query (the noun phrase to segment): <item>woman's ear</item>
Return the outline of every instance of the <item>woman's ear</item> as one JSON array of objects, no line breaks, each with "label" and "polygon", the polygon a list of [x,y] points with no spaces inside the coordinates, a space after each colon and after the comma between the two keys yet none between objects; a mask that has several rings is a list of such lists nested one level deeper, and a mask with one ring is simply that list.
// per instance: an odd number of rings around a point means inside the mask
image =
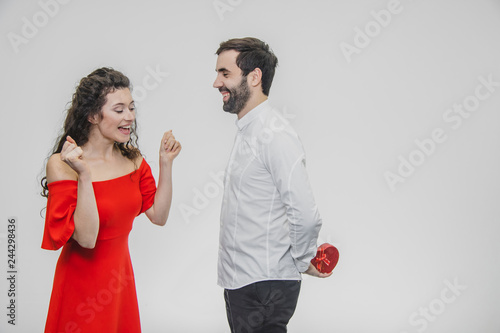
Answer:
[{"label": "woman's ear", "polygon": [[91,124],[95,124],[94,125],[98,123],[97,119],[97,115],[90,115],[88,116],[88,120]]}]

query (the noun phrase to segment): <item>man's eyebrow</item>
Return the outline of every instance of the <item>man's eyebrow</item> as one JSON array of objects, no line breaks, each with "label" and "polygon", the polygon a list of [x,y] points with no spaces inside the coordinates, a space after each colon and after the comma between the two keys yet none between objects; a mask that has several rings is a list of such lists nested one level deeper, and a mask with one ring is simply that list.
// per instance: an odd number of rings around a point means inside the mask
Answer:
[{"label": "man's eyebrow", "polygon": [[223,67],[215,70],[217,71],[215,72],[231,72],[229,70]]}]

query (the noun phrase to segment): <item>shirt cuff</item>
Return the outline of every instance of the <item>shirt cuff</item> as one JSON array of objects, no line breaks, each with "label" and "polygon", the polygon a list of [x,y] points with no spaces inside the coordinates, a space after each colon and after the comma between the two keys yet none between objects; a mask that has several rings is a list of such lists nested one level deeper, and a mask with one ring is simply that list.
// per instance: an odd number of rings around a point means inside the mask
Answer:
[{"label": "shirt cuff", "polygon": [[308,269],[310,265],[310,261],[304,262],[306,261],[301,261],[295,260],[295,264],[297,268],[300,273],[304,273]]}]

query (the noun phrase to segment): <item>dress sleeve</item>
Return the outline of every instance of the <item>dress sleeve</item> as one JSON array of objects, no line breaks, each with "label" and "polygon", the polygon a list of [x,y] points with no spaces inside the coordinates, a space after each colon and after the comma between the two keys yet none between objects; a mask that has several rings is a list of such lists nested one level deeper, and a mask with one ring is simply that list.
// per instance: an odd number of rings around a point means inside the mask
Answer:
[{"label": "dress sleeve", "polygon": [[152,174],[151,169],[148,163],[147,163],[144,158],[141,166],[139,171],[141,171],[139,184],[140,186],[140,190],[142,197],[142,204],[140,214],[147,210],[153,205],[156,191],[156,185],[155,180]]},{"label": "dress sleeve", "polygon": [[44,233],[41,248],[49,250],[57,250],[63,246],[71,237],[75,229],[74,220],[74,214],[77,202],[77,194],[78,182],[70,180],[58,181],[48,184],[49,193],[48,197],[45,222]]}]

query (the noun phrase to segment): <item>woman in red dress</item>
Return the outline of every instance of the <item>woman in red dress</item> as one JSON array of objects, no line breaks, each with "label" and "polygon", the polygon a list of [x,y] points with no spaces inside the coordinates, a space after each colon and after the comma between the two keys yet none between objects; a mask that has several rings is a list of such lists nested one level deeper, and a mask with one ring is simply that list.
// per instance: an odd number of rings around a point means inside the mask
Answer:
[{"label": "woman in red dress", "polygon": [[169,213],[172,195],[172,164],[182,147],[170,130],[163,134],[159,154],[159,179],[157,188],[149,166],[142,156],[137,146],[135,107],[130,91],[130,81],[123,74],[110,68],[100,68],[81,80],[74,94],[64,125],[64,131],[46,165],[46,176],[42,181],[43,195],[48,197],[42,248],[50,250],[62,249],[56,268],[45,330],[49,333],[141,332],[135,284],[128,246],[128,237],[134,218],[144,211],[153,224],[165,225]]}]

